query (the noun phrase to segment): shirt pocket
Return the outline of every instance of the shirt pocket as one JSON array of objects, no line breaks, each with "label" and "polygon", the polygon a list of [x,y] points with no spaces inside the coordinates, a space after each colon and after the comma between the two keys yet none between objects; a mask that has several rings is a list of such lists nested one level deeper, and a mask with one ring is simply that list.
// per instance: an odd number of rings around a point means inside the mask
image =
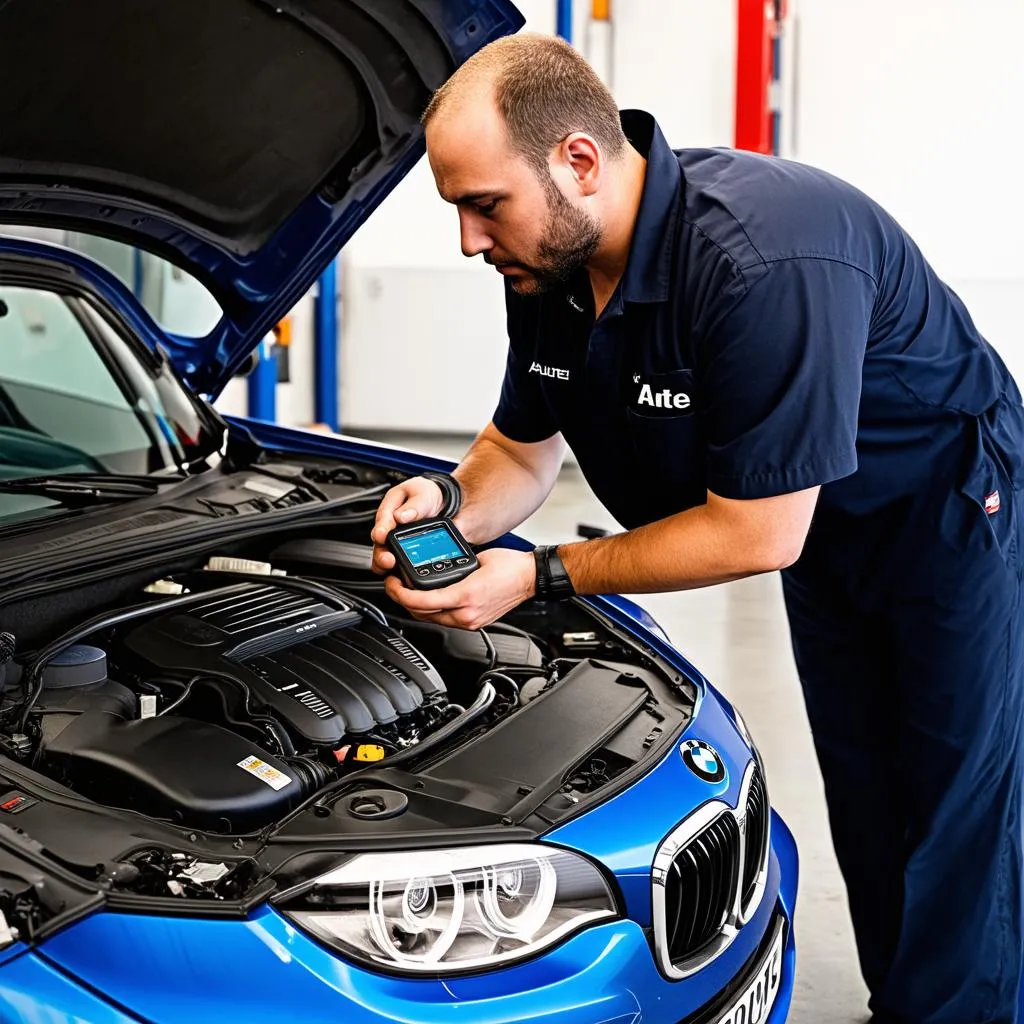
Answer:
[{"label": "shirt pocket", "polygon": [[668,516],[706,502],[706,450],[693,371],[684,369],[667,373],[632,375],[626,386],[626,425],[641,489],[644,494],[647,521]]},{"label": "shirt pocket", "polygon": [[[1016,443],[1005,444],[999,428],[1005,425],[997,422],[994,429],[980,418],[970,421],[966,429],[970,432],[969,457],[961,474],[957,489],[960,495],[968,500],[972,513],[968,520],[968,529],[981,525],[982,530],[1000,550],[1007,565],[1014,570],[1019,570],[1020,531],[1023,526],[1020,507],[1021,493],[1020,427],[1015,423],[1011,432],[1018,432]],[[1004,410],[1004,419],[1020,419],[1020,409]],[[953,536],[959,547],[966,548],[969,540]],[[998,417],[998,406],[993,417]]]}]

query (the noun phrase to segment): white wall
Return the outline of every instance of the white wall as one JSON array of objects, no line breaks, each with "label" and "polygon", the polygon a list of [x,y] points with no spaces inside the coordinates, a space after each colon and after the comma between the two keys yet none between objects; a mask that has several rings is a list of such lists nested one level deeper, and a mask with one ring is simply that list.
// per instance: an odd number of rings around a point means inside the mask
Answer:
[{"label": "white wall", "polygon": [[1024,158],[1024,63],[1019,54],[1024,32],[1023,0],[975,0],[971,4],[942,0],[799,0],[799,88],[796,127],[797,156],[851,180],[889,209],[913,235],[936,270],[964,299],[981,329],[1024,384],[1024,204],[1020,197]]}]

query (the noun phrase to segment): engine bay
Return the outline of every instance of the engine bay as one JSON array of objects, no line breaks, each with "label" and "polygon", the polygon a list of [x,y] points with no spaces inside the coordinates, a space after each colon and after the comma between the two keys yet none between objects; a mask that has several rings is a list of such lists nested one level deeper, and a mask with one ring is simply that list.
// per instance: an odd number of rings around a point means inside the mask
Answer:
[{"label": "engine bay", "polygon": [[[153,589],[182,590],[96,619],[89,632],[105,636],[104,646],[58,642],[52,654],[43,653],[10,680],[25,687],[20,715],[28,731],[5,736],[14,753],[32,748],[28,759],[36,769],[92,799],[214,833],[243,834],[271,824],[321,788],[352,770],[410,748],[466,710],[451,698],[439,670],[374,605],[339,589],[307,579],[273,575],[265,583],[248,574],[207,569],[183,576],[191,585],[165,580]],[[528,638],[503,634],[513,641],[502,646],[520,664],[501,663],[502,670],[532,674],[542,666],[539,648]],[[506,699],[520,691],[508,676]]]},{"label": "engine bay", "polygon": [[583,602],[528,602],[485,629],[472,632],[412,619],[386,596],[381,580],[369,571],[368,531],[380,486],[366,507],[326,528],[322,520],[207,545],[202,555],[181,550],[102,574],[81,573],[59,590],[47,582],[45,596],[0,607],[0,811],[16,812],[9,825],[88,884],[125,898],[176,899],[183,905],[248,900],[300,876],[325,845],[348,850],[385,841],[422,842],[459,828],[537,836],[637,776],[681,729],[693,709],[694,684]]}]

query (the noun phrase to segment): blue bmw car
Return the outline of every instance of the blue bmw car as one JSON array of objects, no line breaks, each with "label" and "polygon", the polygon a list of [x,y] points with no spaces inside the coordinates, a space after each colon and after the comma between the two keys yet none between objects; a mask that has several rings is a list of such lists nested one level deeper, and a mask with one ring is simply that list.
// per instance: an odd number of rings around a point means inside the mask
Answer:
[{"label": "blue bmw car", "polygon": [[0,237],[0,1013],[3,1022],[215,1022],[487,1022],[777,1024],[786,1018],[793,982],[797,856],[790,832],[771,808],[764,766],[739,715],[680,654],[643,610],[618,597],[527,603],[480,633],[410,621],[369,571],[369,530],[382,493],[404,477],[451,466],[381,446],[218,415],[211,402],[423,151],[418,116],[433,90],[476,48],[522,24],[504,0],[9,0],[0,4],[0,64],[8,70],[0,131],[0,224],[93,239],[92,249],[161,260],[201,282],[217,305],[216,325],[201,335],[165,331],[104,260],[12,233]]}]

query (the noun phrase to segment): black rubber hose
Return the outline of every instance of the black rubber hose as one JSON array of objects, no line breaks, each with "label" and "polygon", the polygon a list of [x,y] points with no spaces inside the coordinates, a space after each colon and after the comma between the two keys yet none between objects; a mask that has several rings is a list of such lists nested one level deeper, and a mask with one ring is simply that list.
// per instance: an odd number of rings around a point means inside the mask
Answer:
[{"label": "black rubber hose", "polygon": [[[220,680],[242,691],[244,711],[249,715],[248,721],[236,718],[231,714],[222,691],[215,689],[225,721],[242,729],[250,728],[254,723],[261,723],[279,748],[277,752],[283,756],[296,754],[296,749],[287,733],[276,720],[269,716],[259,714],[253,711],[250,705],[251,691],[244,680],[211,670],[207,670],[190,678],[187,682],[181,679],[159,677],[154,681],[161,684],[170,683],[184,687],[183,692],[169,705],[158,712],[156,718],[171,713],[184,702],[191,693],[196,683],[206,680],[212,681]],[[141,688],[152,681],[141,682],[137,681],[132,684],[137,688]]]},{"label": "black rubber hose", "polygon": [[498,654],[495,645],[485,629],[481,628],[478,632],[483,640],[488,653],[488,664],[487,671],[492,671],[497,668],[498,660]]},{"label": "black rubber hose", "polygon": [[[497,680],[507,685],[511,693],[511,697],[513,705],[519,705],[520,689],[517,683],[507,674],[502,670],[495,670],[491,669],[482,674],[479,680],[480,683]],[[539,675],[535,671],[534,676]]]},{"label": "black rubber hose", "polygon": [[195,684],[201,678],[201,675],[194,675],[184,686],[184,690],[174,701],[163,709],[156,713],[156,717],[160,717],[173,711],[183,703],[190,696],[192,689]]},{"label": "black rubber hose", "polygon": [[283,757],[284,762],[295,771],[303,786],[303,797],[308,796],[335,780],[333,773],[324,765],[310,758],[301,756]]}]

